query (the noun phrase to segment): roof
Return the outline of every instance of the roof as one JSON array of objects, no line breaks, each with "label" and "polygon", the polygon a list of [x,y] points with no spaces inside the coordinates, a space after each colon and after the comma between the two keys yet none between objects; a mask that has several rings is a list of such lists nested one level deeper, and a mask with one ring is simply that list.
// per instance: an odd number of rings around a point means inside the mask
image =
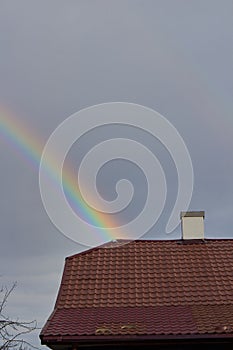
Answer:
[{"label": "roof", "polygon": [[54,310],[41,333],[42,344],[51,341],[73,339],[77,340],[116,337],[173,337],[233,337],[233,240],[184,241],[180,240],[166,241],[138,240],[122,245],[98,247],[67,258],[60,288]]}]

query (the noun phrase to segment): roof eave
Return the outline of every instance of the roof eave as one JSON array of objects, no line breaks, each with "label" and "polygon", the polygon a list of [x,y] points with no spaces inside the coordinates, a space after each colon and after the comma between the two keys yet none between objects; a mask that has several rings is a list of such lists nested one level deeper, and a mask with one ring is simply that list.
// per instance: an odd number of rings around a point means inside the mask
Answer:
[{"label": "roof eave", "polygon": [[198,342],[206,340],[217,340],[221,341],[226,340],[233,342],[233,333],[218,334],[214,333],[215,334],[188,334],[166,335],[165,334],[159,335],[114,335],[100,336],[102,335],[94,336],[96,335],[88,336],[89,335],[81,336],[72,336],[68,335],[60,336],[52,336],[54,335],[46,336],[40,335],[42,345],[54,344],[73,343],[99,343],[106,342],[110,343],[114,342],[150,341],[193,341]]}]

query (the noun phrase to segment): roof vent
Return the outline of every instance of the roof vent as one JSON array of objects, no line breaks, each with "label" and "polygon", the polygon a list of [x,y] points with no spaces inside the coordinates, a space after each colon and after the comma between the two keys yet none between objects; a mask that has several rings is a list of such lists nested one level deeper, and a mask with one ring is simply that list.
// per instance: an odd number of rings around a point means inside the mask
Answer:
[{"label": "roof vent", "polygon": [[182,239],[187,240],[196,240],[196,239],[200,240],[204,240],[204,222],[205,212],[203,211],[192,211],[188,212],[181,212],[180,218],[181,216],[182,234]]}]

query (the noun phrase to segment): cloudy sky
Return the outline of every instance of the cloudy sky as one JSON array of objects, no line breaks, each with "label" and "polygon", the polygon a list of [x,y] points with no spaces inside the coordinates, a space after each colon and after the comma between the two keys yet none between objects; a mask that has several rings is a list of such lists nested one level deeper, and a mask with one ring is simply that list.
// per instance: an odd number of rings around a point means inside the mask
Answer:
[{"label": "cloudy sky", "polygon": [[[70,240],[52,224],[42,204],[39,186],[39,165],[41,152],[48,138],[60,123],[79,110],[97,104],[116,101],[135,103],[155,110],[165,117],[177,130],[183,138],[191,156],[194,173],[194,189],[189,210],[206,210],[205,233],[207,238],[233,238],[233,163],[232,159],[233,139],[233,4],[232,0],[105,0],[20,0],[0,0],[0,122],[1,192],[0,210],[1,216],[0,272],[2,285],[16,281],[18,285],[8,306],[8,313],[26,320],[36,319],[41,327],[52,310],[59,285],[65,257],[88,248]],[[163,214],[156,225],[142,237],[172,239],[180,237],[180,227],[168,235],[164,230],[173,205],[177,189],[176,169],[168,153],[157,140],[152,140],[151,135],[125,127],[112,130],[110,126],[80,140],[80,145],[75,143],[67,157],[77,165],[86,150],[96,142],[117,136],[138,139],[156,153],[164,170],[168,184],[168,197]],[[122,222],[132,219],[145,202],[146,181],[141,171],[129,162],[118,160],[100,171],[97,181],[100,193],[111,201],[115,181],[128,176],[135,188],[134,201],[127,211],[120,213]],[[32,337],[33,344],[39,344],[37,332]]]}]

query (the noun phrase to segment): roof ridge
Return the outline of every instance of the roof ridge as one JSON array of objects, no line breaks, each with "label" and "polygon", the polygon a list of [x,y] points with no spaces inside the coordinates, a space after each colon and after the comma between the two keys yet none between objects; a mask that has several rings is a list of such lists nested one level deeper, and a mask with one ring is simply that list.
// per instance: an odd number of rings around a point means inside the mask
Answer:
[{"label": "roof ridge", "polygon": [[[184,243],[184,240],[180,239],[138,239],[134,240],[122,239],[119,239],[115,240],[109,241],[98,246],[90,248],[88,248],[85,250],[71,255],[66,257],[65,260],[73,259],[74,258],[78,256],[87,254],[100,249],[107,249],[116,248],[113,246],[109,246],[110,244],[128,242],[127,244],[143,242],[151,242],[162,243],[160,242]],[[233,242],[233,238],[204,238],[206,239],[200,241],[204,243],[213,242],[229,241]],[[186,242],[191,244],[196,242],[201,240],[199,240],[191,240],[194,242]]]}]

